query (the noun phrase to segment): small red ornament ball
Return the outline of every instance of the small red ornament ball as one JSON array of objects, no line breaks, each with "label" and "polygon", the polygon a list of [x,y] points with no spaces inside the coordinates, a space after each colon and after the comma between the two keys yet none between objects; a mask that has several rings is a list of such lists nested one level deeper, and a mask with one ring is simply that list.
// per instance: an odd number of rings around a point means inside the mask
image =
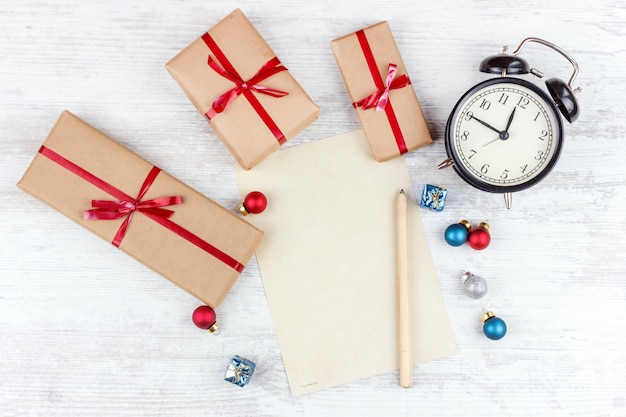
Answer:
[{"label": "small red ornament ball", "polygon": [[471,247],[476,250],[483,250],[489,245],[490,241],[490,236],[489,229],[488,225],[481,223],[480,225],[470,230],[467,241],[470,246]]},{"label": "small red ornament ball", "polygon": [[192,320],[195,325],[201,329],[209,329],[216,324],[216,314],[212,307],[205,305],[196,308],[192,315]]},{"label": "small red ornament ball", "polygon": [[267,200],[264,194],[258,191],[253,191],[248,193],[245,198],[243,204],[247,212],[254,214],[258,214],[262,212],[266,209],[267,205]]}]

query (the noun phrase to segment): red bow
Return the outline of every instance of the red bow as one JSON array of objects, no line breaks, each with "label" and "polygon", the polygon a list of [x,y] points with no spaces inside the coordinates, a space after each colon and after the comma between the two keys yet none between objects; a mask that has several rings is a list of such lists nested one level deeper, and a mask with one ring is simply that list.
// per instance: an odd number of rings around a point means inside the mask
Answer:
[{"label": "red bow", "polygon": [[118,248],[125,235],[129,224],[135,211],[142,212],[150,217],[156,217],[168,219],[176,212],[161,207],[182,204],[182,196],[162,197],[144,201],[141,200],[152,184],[160,171],[158,167],[153,167],[144,182],[136,198],[135,199],[111,200],[92,200],[92,209],[83,211],[85,220],[114,220],[126,217],[112,242]]},{"label": "red bow", "polygon": [[365,110],[376,107],[376,111],[384,111],[388,103],[388,97],[390,90],[402,88],[410,84],[410,80],[406,74],[404,74],[397,78],[395,78],[397,71],[397,65],[389,63],[388,70],[385,82],[385,86],[372,94],[359,101],[353,103],[354,108],[361,107]]},{"label": "red bow", "polygon": [[208,65],[221,76],[233,82],[236,86],[220,96],[212,103],[212,107],[207,111],[206,116],[210,119],[222,112],[240,95],[245,91],[249,90],[275,97],[282,97],[288,95],[288,92],[283,91],[263,86],[258,84],[260,82],[279,72],[287,70],[275,56],[263,65],[263,66],[250,80],[244,81],[238,74],[230,72],[222,67],[209,55],[208,61]]}]

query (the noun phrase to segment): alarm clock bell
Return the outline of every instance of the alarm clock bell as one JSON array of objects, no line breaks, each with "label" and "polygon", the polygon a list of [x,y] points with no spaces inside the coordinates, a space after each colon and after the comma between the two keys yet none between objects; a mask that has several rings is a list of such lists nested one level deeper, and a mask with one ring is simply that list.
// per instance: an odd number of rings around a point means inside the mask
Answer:
[{"label": "alarm clock bell", "polygon": [[506,54],[506,46],[502,54],[489,56],[482,60],[479,66],[479,71],[492,74],[511,75],[519,75],[531,73],[540,78],[544,77],[542,72],[530,67],[527,61],[518,55],[527,43],[534,42],[544,45],[558,52],[562,55],[572,64],[574,71],[568,83],[558,78],[550,78],[545,83],[547,88],[557,107],[568,122],[572,123],[578,118],[579,112],[578,104],[574,94],[576,92],[581,92],[580,88],[573,90],[571,84],[575,78],[578,72],[578,66],[576,62],[566,51],[554,44],[545,40],[538,38],[530,37],[523,40],[522,42],[512,54]]}]

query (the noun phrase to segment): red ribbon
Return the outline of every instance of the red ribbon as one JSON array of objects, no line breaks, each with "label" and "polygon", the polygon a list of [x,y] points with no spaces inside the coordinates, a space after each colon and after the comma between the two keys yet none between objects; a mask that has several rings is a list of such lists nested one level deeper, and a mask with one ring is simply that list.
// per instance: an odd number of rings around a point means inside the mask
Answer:
[{"label": "red ribbon", "polygon": [[118,199],[118,201],[102,200],[92,200],[93,209],[84,211],[84,219],[93,219],[108,220],[126,218],[118,230],[112,242],[115,246],[119,247],[126,233],[134,212],[140,212],[221,261],[239,272],[243,271],[244,265],[194,234],[169,219],[175,212],[161,207],[172,205],[182,204],[182,196],[163,197],[145,201],[141,200],[161,171],[158,167],[152,167],[143,184],[136,198],[132,197],[110,184],[104,181],[50,149],[43,145],[38,152],[83,179]]},{"label": "red ribbon", "polygon": [[259,85],[258,83],[271,76],[281,71],[287,70],[284,66],[280,66],[280,62],[277,58],[273,58],[266,63],[250,80],[246,81],[242,80],[237,74],[230,73],[223,68],[209,55],[208,61],[208,65],[220,75],[225,78],[235,83],[235,87],[218,97],[213,103],[211,108],[206,114],[209,119],[222,112],[240,95],[246,90],[254,91],[274,97],[282,97],[289,94],[283,91]]},{"label": "red ribbon", "polygon": [[404,74],[397,78],[395,78],[397,71],[397,65],[390,63],[388,67],[388,70],[385,82],[384,88],[380,89],[361,100],[353,103],[354,108],[361,107],[365,110],[376,107],[376,111],[384,111],[390,99],[388,98],[390,90],[399,89],[404,87],[410,84],[410,80],[406,74]]},{"label": "red ribbon", "polygon": [[279,90],[259,85],[260,82],[274,75],[279,72],[287,70],[275,56],[263,65],[261,69],[248,81],[244,81],[208,32],[201,37],[205,43],[222,66],[220,66],[209,54],[208,65],[221,76],[233,82],[235,87],[221,95],[213,102],[211,107],[204,115],[210,120],[218,114],[222,112],[238,97],[243,94],[277,140],[282,145],[286,140],[285,136],[261,104],[252,91],[278,98],[288,95],[290,93]]},{"label": "red ribbon", "polygon": [[112,242],[114,246],[119,247],[125,235],[129,224],[135,211],[152,214],[152,215],[168,219],[175,213],[174,211],[160,208],[164,206],[182,204],[182,196],[172,196],[143,201],[141,200],[156,178],[160,171],[158,167],[153,167],[142,185],[138,196],[134,199],[130,199],[124,198],[118,201],[102,200],[92,200],[92,205],[93,209],[84,211],[84,218],[87,220],[114,220],[126,217],[118,231]]},{"label": "red ribbon", "polygon": [[[383,90],[382,96],[387,88],[378,70],[374,56],[363,30],[358,30],[356,35],[360,45],[373,80],[377,90],[376,94],[381,90]],[[403,154],[408,151],[400,126],[390,101],[388,101],[388,93],[385,97],[385,102],[382,107],[384,109],[400,153]],[[380,102],[376,103],[377,109]],[[389,72],[386,78],[389,79]],[[368,100],[367,96],[364,100]]]}]

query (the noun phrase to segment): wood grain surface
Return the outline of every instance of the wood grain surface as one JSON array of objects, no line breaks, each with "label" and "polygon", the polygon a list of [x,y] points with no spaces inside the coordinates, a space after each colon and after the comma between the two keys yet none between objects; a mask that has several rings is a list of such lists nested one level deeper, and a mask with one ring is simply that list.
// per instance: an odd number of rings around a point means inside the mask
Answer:
[{"label": "wood grain surface", "polygon": [[[616,0],[587,2],[448,0],[434,2],[364,1],[149,1],[4,0],[0,9],[0,416],[389,416],[626,416],[626,279],[626,194],[625,165],[626,5]],[[290,147],[360,128],[329,45],[331,40],[382,20],[388,20],[436,142],[405,156],[417,194],[425,184],[447,185],[449,192],[445,211],[422,214],[459,350],[456,356],[414,367],[414,387],[399,388],[397,371],[295,399],[291,396],[258,269],[254,257],[218,311],[222,333],[213,337],[194,327],[190,318],[199,301],[15,187],[61,111],[67,109],[148,160],[234,212],[240,202],[229,153],[168,74],[163,64],[237,6],[242,9],[321,110],[318,120],[283,147]],[[462,93],[488,76],[477,71],[481,58],[500,52],[504,44],[513,48],[528,35],[548,39],[578,59],[581,117],[566,129],[565,149],[555,170],[537,186],[515,195],[512,210],[506,210],[501,196],[480,192],[465,184],[453,171],[435,169],[446,156],[442,137],[448,115]],[[491,224],[492,243],[485,251],[448,246],[442,238],[445,227],[463,218]],[[568,79],[572,68],[558,55],[538,46],[523,53],[530,63],[550,76]],[[258,366],[250,384],[243,389],[222,380],[228,361],[235,353],[255,361]],[[481,309],[490,308],[509,325],[506,337],[494,343],[482,334]],[[476,301],[463,294],[461,270],[468,270],[487,279],[490,293]]]}]

